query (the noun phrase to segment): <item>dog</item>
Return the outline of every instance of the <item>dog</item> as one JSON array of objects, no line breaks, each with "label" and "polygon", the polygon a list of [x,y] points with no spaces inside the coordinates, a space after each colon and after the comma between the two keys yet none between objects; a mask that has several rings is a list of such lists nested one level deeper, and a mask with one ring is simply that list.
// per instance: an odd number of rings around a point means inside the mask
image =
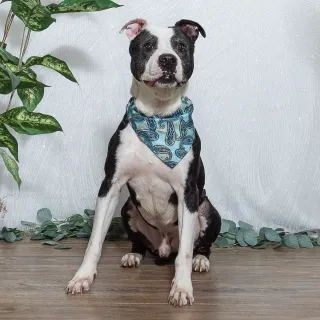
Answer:
[{"label": "dog", "polygon": [[199,34],[206,38],[205,30],[196,22],[189,20],[180,20],[171,27],[158,27],[151,25],[144,19],[136,19],[127,23],[122,29],[130,40],[129,52],[131,57],[131,70],[133,77],[131,92],[132,97],[127,106],[126,114],[110,141],[105,166],[105,177],[99,190],[92,232],[82,264],[72,280],[67,284],[66,292],[74,294],[88,291],[97,273],[97,266],[101,253],[101,249],[117,205],[122,187],[127,185],[130,196],[121,212],[123,224],[132,243],[132,250],[121,259],[122,267],[138,267],[147,251],[165,260],[175,255],[175,274],[169,295],[168,301],[175,306],[191,305],[194,301],[191,277],[192,270],[200,272],[208,272],[210,265],[209,259],[211,246],[218,236],[221,226],[221,217],[207,197],[204,189],[205,181],[204,167],[200,156],[201,141],[194,127],[192,118],[193,104],[184,94],[194,68],[194,47]]}]

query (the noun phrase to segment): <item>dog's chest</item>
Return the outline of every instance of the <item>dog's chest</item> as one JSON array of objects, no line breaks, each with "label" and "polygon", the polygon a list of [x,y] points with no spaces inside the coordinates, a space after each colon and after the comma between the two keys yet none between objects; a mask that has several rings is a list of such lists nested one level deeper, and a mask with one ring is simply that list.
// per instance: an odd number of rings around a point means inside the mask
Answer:
[{"label": "dog's chest", "polygon": [[178,194],[183,193],[190,162],[193,158],[192,150],[184,157],[174,169],[170,168],[161,161],[138,137],[129,124],[121,133],[120,140],[120,145],[117,154],[117,167],[120,175],[124,176],[133,190],[136,196],[136,200],[141,204],[141,213],[148,222],[160,228],[166,225],[174,223],[177,219],[177,204],[171,199],[176,199]]}]

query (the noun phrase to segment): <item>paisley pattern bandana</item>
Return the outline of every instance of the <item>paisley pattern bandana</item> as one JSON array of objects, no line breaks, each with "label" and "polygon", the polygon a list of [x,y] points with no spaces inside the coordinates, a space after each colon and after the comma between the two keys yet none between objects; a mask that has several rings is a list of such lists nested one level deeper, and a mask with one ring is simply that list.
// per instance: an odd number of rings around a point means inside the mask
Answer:
[{"label": "paisley pattern bandana", "polygon": [[172,115],[162,117],[157,115],[155,115],[148,117],[139,112],[136,107],[135,98],[132,97],[128,103],[127,108],[127,116],[130,124],[141,141],[162,161],[171,168],[174,168],[184,157],[191,149],[195,136],[195,131],[194,124],[192,119],[193,107],[192,101],[186,97],[182,97],[181,102],[181,107]]}]

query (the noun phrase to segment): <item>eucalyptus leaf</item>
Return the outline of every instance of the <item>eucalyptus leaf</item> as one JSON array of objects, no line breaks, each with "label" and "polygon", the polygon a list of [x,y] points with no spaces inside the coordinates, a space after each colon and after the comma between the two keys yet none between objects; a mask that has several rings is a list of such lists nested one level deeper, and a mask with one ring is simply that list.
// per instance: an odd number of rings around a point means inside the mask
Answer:
[{"label": "eucalyptus leaf", "polygon": [[242,221],[238,221],[240,222],[238,224],[241,229],[245,231],[245,230],[249,230],[253,229],[253,226]]},{"label": "eucalyptus leaf", "polygon": [[306,248],[313,248],[313,245],[311,239],[306,235],[297,235],[299,245],[301,246],[299,247]]},{"label": "eucalyptus leaf", "polygon": [[34,240],[41,240],[46,239],[46,237],[40,233],[36,233],[35,235],[31,236],[31,238],[29,239]]},{"label": "eucalyptus leaf", "polygon": [[0,123],[1,121],[12,128],[17,132],[23,134],[31,135],[35,135],[51,133],[58,131],[62,131],[61,127],[57,120],[52,116],[34,112],[30,112],[24,107],[17,107],[6,112],[0,115]]},{"label": "eucalyptus leaf", "polygon": [[248,229],[250,230],[244,230],[243,236],[244,240],[247,244],[251,246],[255,246],[258,243],[257,238],[257,233],[252,229]]},{"label": "eucalyptus leaf", "polygon": [[59,235],[59,233],[57,231],[53,230],[47,230],[43,232],[43,235],[47,237],[48,238],[53,238],[51,239],[58,237]]},{"label": "eucalyptus leaf", "polygon": [[270,241],[273,242],[280,242],[281,240],[281,239],[278,233],[274,230],[270,228],[265,231],[265,238]]},{"label": "eucalyptus leaf", "polygon": [[60,234],[57,235],[59,236],[57,236],[52,240],[57,241],[58,241],[66,237],[66,234],[64,233]]},{"label": "eucalyptus leaf", "polygon": [[80,12],[92,12],[105,10],[105,9],[121,7],[122,6],[110,0],[65,0],[58,4],[51,4],[47,6],[48,10],[53,14],[63,13]]},{"label": "eucalyptus leaf", "polygon": [[20,82],[19,78],[9,70],[4,67],[4,66],[0,64],[0,94],[8,94],[15,90],[18,86]]},{"label": "eucalyptus leaf", "polygon": [[267,247],[267,243],[264,239],[263,241],[261,241],[254,246],[252,247],[255,249],[265,249]]},{"label": "eucalyptus leaf", "polygon": [[74,76],[68,66],[65,62],[55,57],[50,55],[47,55],[42,57],[34,56],[30,57],[26,62],[24,68],[28,68],[35,65],[39,65],[44,66],[53,70],[59,73],[69,80],[73,82],[77,82]]},{"label": "eucalyptus leaf", "polygon": [[92,231],[92,226],[89,226],[91,225],[87,222],[86,222],[83,227],[83,232],[90,235]]},{"label": "eucalyptus leaf", "polygon": [[69,245],[57,245],[53,248],[59,250],[71,249],[73,247]]},{"label": "eucalyptus leaf", "polygon": [[89,209],[85,209],[84,212],[88,217],[91,217],[95,215],[95,210]]},{"label": "eucalyptus leaf", "polygon": [[21,225],[29,227],[35,227],[37,224],[33,222],[27,221],[21,221]]},{"label": "eucalyptus leaf", "polygon": [[31,112],[35,110],[38,105],[41,101],[44,95],[44,87],[36,87],[32,88],[20,89],[17,90],[19,98],[20,98],[22,102],[24,107],[29,111]]},{"label": "eucalyptus leaf", "polygon": [[229,231],[230,227],[230,225],[228,221],[224,219],[222,219],[221,224],[220,234],[221,233],[225,233]]},{"label": "eucalyptus leaf", "polygon": [[26,27],[33,31],[41,31],[49,27],[52,23],[56,21],[55,19],[51,17],[51,13],[46,7],[41,5],[40,0],[12,0],[12,10],[14,14],[22,20]]},{"label": "eucalyptus leaf", "polygon": [[318,236],[317,241],[317,245],[320,246],[320,236]]},{"label": "eucalyptus leaf", "polygon": [[43,223],[49,221],[51,221],[52,217],[51,211],[47,208],[43,208],[39,210],[38,210],[37,214],[37,218],[39,222]]},{"label": "eucalyptus leaf", "polygon": [[230,246],[234,245],[236,242],[236,240],[234,239],[226,238],[229,245]]},{"label": "eucalyptus leaf", "polygon": [[218,247],[222,248],[226,248],[230,247],[230,245],[227,239],[220,236],[219,235],[215,243],[219,246]]},{"label": "eucalyptus leaf", "polygon": [[299,244],[297,236],[292,234],[288,234],[290,235],[285,235],[283,238],[283,242],[287,247],[295,249],[295,248],[299,248]]},{"label": "eucalyptus leaf", "polygon": [[14,157],[17,162],[18,160],[18,143],[14,136],[13,136],[5,126],[5,125],[0,123],[0,147],[4,147],[8,148],[11,153]]},{"label": "eucalyptus leaf", "polygon": [[56,241],[46,241],[41,243],[44,245],[47,245],[54,246],[58,244]]},{"label": "eucalyptus leaf", "polygon": [[259,232],[259,236],[263,238],[265,237],[265,234],[266,230],[270,229],[271,228],[263,227],[262,227]]},{"label": "eucalyptus leaf", "polygon": [[14,232],[5,232],[4,235],[4,239],[8,242],[12,243],[16,241],[16,236]]},{"label": "eucalyptus leaf", "polygon": [[17,183],[20,188],[21,182],[21,180],[19,174],[19,168],[17,162],[12,158],[2,149],[0,149],[0,155],[2,158],[7,169],[11,174]]},{"label": "eucalyptus leaf", "polygon": [[230,233],[231,232],[227,232],[223,234],[223,238],[224,237],[231,240],[235,240],[236,238],[236,234]]},{"label": "eucalyptus leaf", "polygon": [[244,241],[244,231],[241,229],[240,228],[237,232],[236,236],[236,240],[240,246],[245,247],[249,245]]},{"label": "eucalyptus leaf", "polygon": [[76,237],[79,238],[89,238],[90,235],[84,232],[78,232],[77,234],[76,232]]}]

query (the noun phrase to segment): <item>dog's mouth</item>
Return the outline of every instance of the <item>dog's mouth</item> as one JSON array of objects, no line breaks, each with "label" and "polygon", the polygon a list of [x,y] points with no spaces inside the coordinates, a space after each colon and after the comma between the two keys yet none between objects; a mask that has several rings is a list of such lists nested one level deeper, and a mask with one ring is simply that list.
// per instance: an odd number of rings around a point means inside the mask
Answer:
[{"label": "dog's mouth", "polygon": [[144,81],[145,84],[150,87],[170,87],[177,86],[178,84],[178,82],[174,74],[172,73],[164,73],[160,78],[150,81]]}]

